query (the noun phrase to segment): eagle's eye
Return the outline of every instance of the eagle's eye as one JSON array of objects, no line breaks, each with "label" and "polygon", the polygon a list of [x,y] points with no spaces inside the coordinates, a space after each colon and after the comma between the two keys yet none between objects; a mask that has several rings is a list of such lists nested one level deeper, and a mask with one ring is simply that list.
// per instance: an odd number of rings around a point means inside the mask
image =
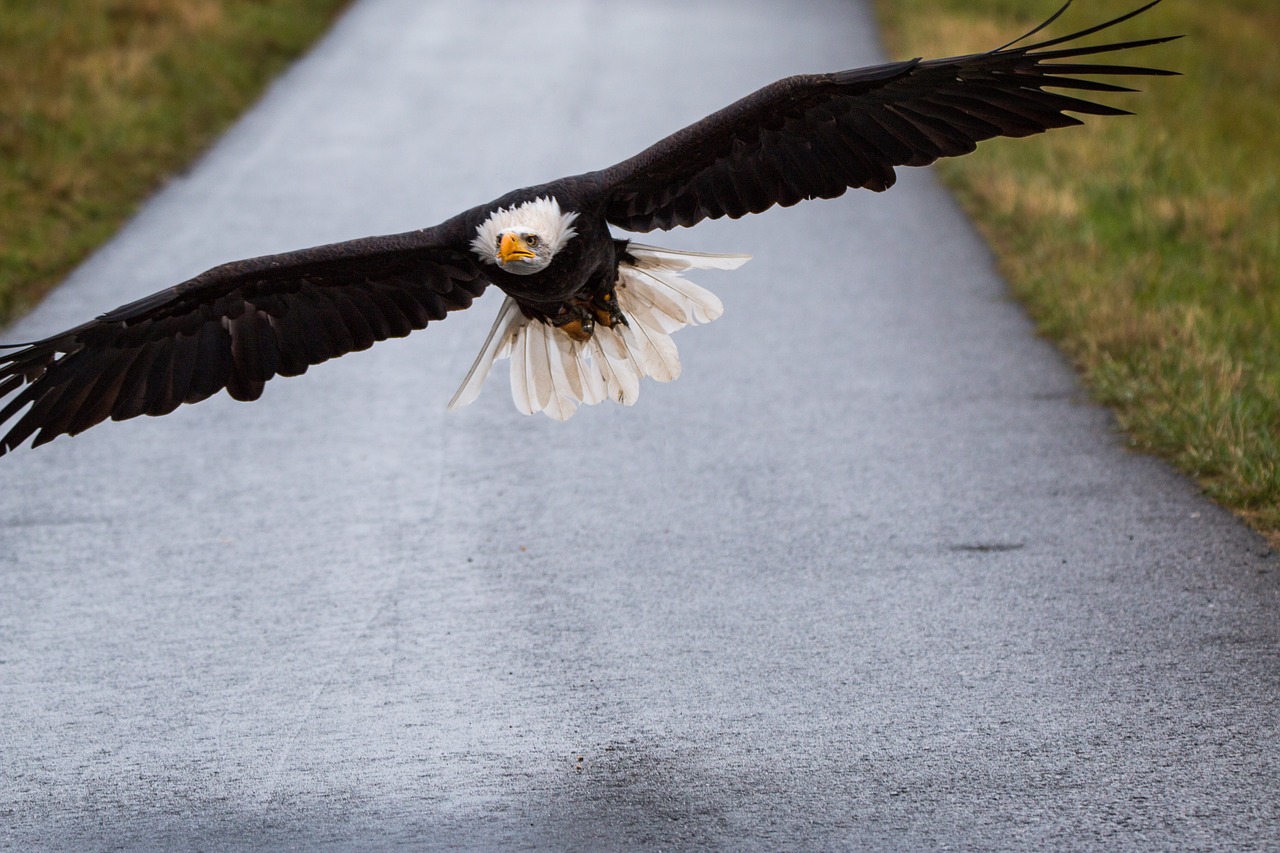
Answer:
[{"label": "eagle's eye", "polygon": [[530,234],[525,237],[525,241],[528,246],[533,247],[537,246],[539,242],[539,237],[535,234]]}]

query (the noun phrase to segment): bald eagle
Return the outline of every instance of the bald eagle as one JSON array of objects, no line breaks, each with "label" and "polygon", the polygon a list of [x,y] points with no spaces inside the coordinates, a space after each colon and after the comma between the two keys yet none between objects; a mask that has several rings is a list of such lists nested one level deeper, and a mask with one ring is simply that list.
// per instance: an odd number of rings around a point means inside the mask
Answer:
[{"label": "bald eagle", "polygon": [[225,389],[235,400],[254,401],[273,376],[298,376],[317,363],[412,332],[467,306],[491,283],[506,295],[494,326],[449,408],[474,400],[496,358],[510,358],[512,394],[518,410],[565,420],[582,404],[636,401],[641,379],[674,380],[681,368],[670,334],[685,325],[711,322],[723,311],[718,298],[683,277],[688,269],[735,269],[748,256],[699,254],[657,248],[613,235],[609,227],[645,233],[842,195],[849,187],[884,191],[894,183],[896,166],[920,166],[973,151],[977,142],[997,136],[1021,137],[1082,122],[1066,113],[1122,116],[1126,111],[1050,90],[1135,91],[1081,75],[1165,75],[1173,72],[1135,66],[1080,63],[1081,57],[1163,43],[1169,38],[1058,47],[1127,20],[1157,4],[1157,0],[1127,14],[1060,38],[1017,47],[1057,19],[1067,7],[1015,42],[985,53],[925,61],[915,59],[872,67],[784,78],[704,118],[617,165],[508,193],[430,228],[231,262],[40,341],[6,346],[0,360],[1,424],[19,416],[0,443],[0,455],[34,435],[33,447],[111,419],[166,414]]}]

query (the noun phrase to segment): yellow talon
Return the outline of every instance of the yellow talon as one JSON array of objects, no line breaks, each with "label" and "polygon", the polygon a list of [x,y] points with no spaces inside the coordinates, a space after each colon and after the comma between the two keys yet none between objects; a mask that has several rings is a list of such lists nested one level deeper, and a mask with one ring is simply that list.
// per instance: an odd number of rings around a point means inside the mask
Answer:
[{"label": "yellow talon", "polygon": [[559,327],[573,340],[582,343],[591,339],[592,331],[587,328],[582,319],[575,319]]}]

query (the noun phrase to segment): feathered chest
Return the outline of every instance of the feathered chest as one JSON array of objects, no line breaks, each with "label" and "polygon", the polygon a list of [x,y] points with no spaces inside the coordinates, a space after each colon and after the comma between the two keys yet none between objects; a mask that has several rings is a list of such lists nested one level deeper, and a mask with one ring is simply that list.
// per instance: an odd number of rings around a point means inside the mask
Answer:
[{"label": "feathered chest", "polygon": [[521,302],[545,305],[566,301],[576,296],[589,295],[599,288],[611,284],[616,274],[617,261],[615,255],[613,239],[606,233],[601,240],[589,232],[574,237],[553,257],[547,266],[538,271],[525,274],[515,274],[499,266],[487,267],[484,271],[486,278],[506,293]]}]

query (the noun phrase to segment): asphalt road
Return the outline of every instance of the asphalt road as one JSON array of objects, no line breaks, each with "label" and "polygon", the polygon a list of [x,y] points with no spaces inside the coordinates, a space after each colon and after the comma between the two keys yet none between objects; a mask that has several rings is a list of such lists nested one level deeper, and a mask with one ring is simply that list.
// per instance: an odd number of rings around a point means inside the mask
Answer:
[{"label": "asphalt road", "polygon": [[[678,334],[686,374],[673,385],[646,384],[637,406],[588,408],[564,425],[515,413],[500,369],[475,405],[456,415],[444,411],[499,305],[498,293],[430,330],[274,383],[252,406],[218,398],[167,417],[110,425],[0,460],[0,848],[20,850],[545,849],[1280,849],[1278,713],[1280,566],[1262,542],[1158,462],[1133,454],[1008,297],[986,250],[929,173],[915,170],[887,195],[862,193],[650,240],[655,243],[756,255],[742,270],[699,277],[725,299],[723,320]],[[610,164],[779,75],[879,61],[870,14],[855,2],[436,3],[364,0],[191,172],[177,179],[7,339],[54,331],[228,259],[428,225],[513,187]],[[1110,10],[1087,2],[1071,13],[1078,24]]]}]

